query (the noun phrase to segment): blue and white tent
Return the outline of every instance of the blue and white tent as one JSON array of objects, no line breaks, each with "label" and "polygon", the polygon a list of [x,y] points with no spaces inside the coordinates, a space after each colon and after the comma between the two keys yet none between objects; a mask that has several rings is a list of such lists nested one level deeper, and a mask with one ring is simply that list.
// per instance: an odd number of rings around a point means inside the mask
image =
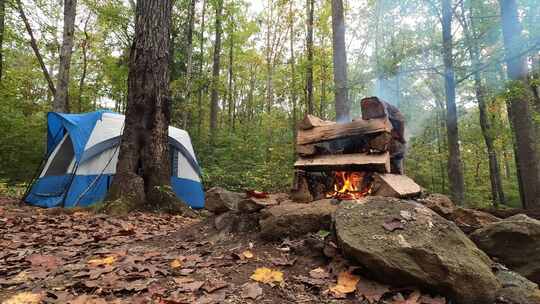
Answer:
[{"label": "blue and white tent", "polygon": [[[47,156],[45,164],[39,176],[31,186],[25,198],[26,202],[33,205],[45,207],[63,207],[88,206],[104,199],[110,186],[115,173],[118,156],[119,145],[125,117],[119,114],[105,111],[97,111],[81,114],[48,113],[47,122]],[[171,175],[171,183],[174,191],[179,198],[193,208],[204,208],[204,194],[201,182],[200,171],[189,135],[186,131],[169,126],[169,134],[172,170]]]}]

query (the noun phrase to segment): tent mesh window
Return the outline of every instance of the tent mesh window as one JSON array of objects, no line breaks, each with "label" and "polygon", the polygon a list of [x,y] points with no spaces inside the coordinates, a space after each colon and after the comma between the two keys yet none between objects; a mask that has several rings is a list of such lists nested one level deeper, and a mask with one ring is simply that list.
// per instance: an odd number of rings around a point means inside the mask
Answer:
[{"label": "tent mesh window", "polygon": [[61,142],[60,147],[55,154],[48,168],[44,175],[45,176],[57,176],[66,174],[72,161],[74,157],[74,151],[72,143],[68,134],[65,139]]}]

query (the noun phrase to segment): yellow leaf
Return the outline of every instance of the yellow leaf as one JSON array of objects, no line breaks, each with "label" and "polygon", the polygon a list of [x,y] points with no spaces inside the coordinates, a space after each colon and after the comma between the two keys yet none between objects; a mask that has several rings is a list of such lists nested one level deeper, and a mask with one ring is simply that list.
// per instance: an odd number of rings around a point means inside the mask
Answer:
[{"label": "yellow leaf", "polygon": [[244,257],[249,259],[254,257],[254,254],[249,250],[247,250],[242,253],[242,254]]},{"label": "yellow leaf", "polygon": [[116,256],[112,256],[112,255],[102,259],[93,259],[88,261],[88,264],[95,267],[105,265],[110,265],[114,264],[116,260]]},{"label": "yellow leaf", "polygon": [[337,285],[334,286],[330,288],[330,292],[331,291],[336,294],[345,294],[353,292],[356,290],[356,286],[359,281],[359,277],[347,271],[344,271],[339,274],[337,282]]},{"label": "yellow leaf", "polygon": [[173,260],[170,264],[171,268],[176,269],[174,268],[178,268],[182,266],[182,262],[178,259]]},{"label": "yellow leaf", "polygon": [[41,303],[43,297],[44,296],[40,293],[23,292],[15,295],[10,298],[2,303],[5,304],[37,304]]},{"label": "yellow leaf", "polygon": [[282,283],[283,281],[283,273],[279,271],[274,270],[264,267],[260,268],[257,268],[250,278],[256,281],[269,284],[274,283]]}]

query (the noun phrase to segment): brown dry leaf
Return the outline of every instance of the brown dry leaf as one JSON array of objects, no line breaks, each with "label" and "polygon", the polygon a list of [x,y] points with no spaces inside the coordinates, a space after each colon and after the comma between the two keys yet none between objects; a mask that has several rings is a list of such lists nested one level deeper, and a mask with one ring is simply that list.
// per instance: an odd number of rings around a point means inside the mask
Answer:
[{"label": "brown dry leaf", "polygon": [[22,292],[13,296],[2,303],[3,304],[40,304],[43,298],[43,294],[39,293],[26,292]]},{"label": "brown dry leaf", "polygon": [[104,265],[111,265],[115,263],[117,258],[113,255],[100,259],[93,259],[88,261],[88,264],[91,266],[96,267]]},{"label": "brown dry leaf", "polygon": [[204,282],[205,281],[194,281],[194,282],[179,284],[178,285],[178,291],[183,292],[193,292],[198,290],[203,286]]},{"label": "brown dry leaf", "polygon": [[384,294],[390,291],[389,286],[385,285],[372,281],[362,278],[357,285],[357,289],[358,293],[364,297],[369,303],[377,303],[381,299]]},{"label": "brown dry leaf", "polygon": [[214,279],[210,278],[212,279],[208,279],[203,286],[202,289],[209,293],[211,293],[219,289],[221,289],[228,286],[228,283],[220,279]]},{"label": "brown dry leaf", "polygon": [[109,303],[105,300],[101,298],[97,298],[92,296],[86,295],[82,295],[68,302],[70,304],[106,304]]},{"label": "brown dry leaf", "polygon": [[178,259],[174,259],[170,264],[171,268],[175,269],[180,267],[182,266],[182,262]]},{"label": "brown dry leaf", "polygon": [[351,272],[347,271],[342,271],[338,276],[337,285],[334,286],[330,288],[330,291],[334,293],[335,296],[341,296],[341,295],[353,292],[356,290],[356,286],[360,279],[358,276],[352,274]]},{"label": "brown dry leaf", "polygon": [[242,256],[246,258],[250,259],[254,257],[254,255],[250,250],[246,250],[242,252]]},{"label": "brown dry leaf", "polygon": [[263,290],[258,283],[247,283],[243,285],[241,293],[241,297],[245,299],[251,299],[255,300],[263,294]]},{"label": "brown dry leaf", "polygon": [[33,254],[26,258],[29,262],[30,262],[32,267],[49,269],[53,269],[55,268],[60,264],[61,264],[60,260],[56,256],[48,255]]},{"label": "brown dry leaf", "polygon": [[256,281],[263,283],[271,284],[275,282],[276,283],[282,283],[283,281],[283,274],[282,272],[265,267],[260,267],[262,268],[257,268],[250,278]]},{"label": "brown dry leaf", "polygon": [[329,273],[324,269],[320,267],[314,269],[309,272],[310,277],[314,278],[315,279],[325,279],[329,277]]},{"label": "brown dry leaf", "polygon": [[421,304],[420,300],[421,294],[419,291],[414,291],[413,293],[409,295],[409,297],[405,300],[402,299],[394,300],[393,304]]},{"label": "brown dry leaf", "polygon": [[392,232],[393,231],[399,229],[401,229],[402,230],[406,228],[399,218],[389,218],[385,220],[382,225],[385,229]]}]

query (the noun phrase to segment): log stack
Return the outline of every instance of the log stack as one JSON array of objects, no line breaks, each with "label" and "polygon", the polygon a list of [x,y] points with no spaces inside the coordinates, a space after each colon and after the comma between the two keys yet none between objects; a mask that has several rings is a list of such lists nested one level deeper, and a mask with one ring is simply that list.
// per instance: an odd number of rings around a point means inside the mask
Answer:
[{"label": "log stack", "polygon": [[359,117],[348,123],[338,123],[326,120],[308,114],[298,125],[296,143],[297,160],[294,165],[296,171],[293,187],[292,196],[295,200],[306,202],[324,198],[324,194],[333,184],[332,172],[341,171],[369,172],[377,186],[373,190],[388,196],[408,197],[419,191],[420,187],[406,177],[391,177],[391,149],[397,131],[403,134],[403,130],[394,130],[392,121],[396,108],[389,105],[376,97],[362,99],[362,117]]}]

